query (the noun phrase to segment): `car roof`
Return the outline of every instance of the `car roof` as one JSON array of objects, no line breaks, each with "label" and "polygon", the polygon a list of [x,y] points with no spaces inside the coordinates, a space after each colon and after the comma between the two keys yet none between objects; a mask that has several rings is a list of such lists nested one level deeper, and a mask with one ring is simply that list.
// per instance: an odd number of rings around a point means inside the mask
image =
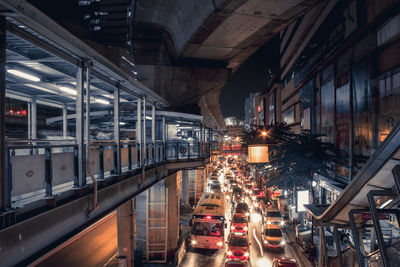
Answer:
[{"label": "car roof", "polygon": [[265,229],[281,229],[279,225],[275,224],[266,224]]},{"label": "car roof", "polygon": [[246,216],[242,213],[234,213],[233,217],[248,217]]}]

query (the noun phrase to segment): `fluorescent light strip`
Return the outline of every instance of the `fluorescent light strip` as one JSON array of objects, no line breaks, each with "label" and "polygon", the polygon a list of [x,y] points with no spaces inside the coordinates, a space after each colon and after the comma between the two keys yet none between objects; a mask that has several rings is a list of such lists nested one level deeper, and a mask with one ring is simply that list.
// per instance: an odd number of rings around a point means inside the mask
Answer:
[{"label": "fluorescent light strip", "polygon": [[389,205],[393,200],[394,199],[390,199],[386,201],[378,207],[378,208],[382,209]]},{"label": "fluorescent light strip", "polygon": [[77,91],[75,89],[65,86],[59,86],[59,90],[60,90],[68,94],[75,95],[77,95]]},{"label": "fluorescent light strip", "polygon": [[107,105],[111,104],[110,103],[109,101],[102,99],[99,98],[95,98],[92,100],[96,103]]},{"label": "fluorescent light strip", "polygon": [[36,76],[14,69],[7,69],[7,72],[14,75],[31,81],[36,82],[40,82],[40,78]]}]

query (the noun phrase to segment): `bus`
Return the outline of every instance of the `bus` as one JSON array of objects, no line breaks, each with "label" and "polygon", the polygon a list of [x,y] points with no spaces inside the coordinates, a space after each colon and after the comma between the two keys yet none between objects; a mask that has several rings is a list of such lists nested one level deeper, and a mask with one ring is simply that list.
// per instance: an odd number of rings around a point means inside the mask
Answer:
[{"label": "bus", "polygon": [[191,246],[195,248],[216,249],[224,248],[224,230],[227,226],[225,219],[225,202],[223,193],[203,193],[203,194],[193,213],[190,223],[191,229]]}]

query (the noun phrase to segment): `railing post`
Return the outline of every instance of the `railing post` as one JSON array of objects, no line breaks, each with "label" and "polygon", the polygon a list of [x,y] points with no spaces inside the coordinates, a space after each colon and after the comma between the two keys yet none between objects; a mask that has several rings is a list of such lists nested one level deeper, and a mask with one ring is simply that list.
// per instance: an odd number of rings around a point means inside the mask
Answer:
[{"label": "railing post", "polygon": [[188,155],[187,158],[190,159],[190,144],[188,141],[187,147],[188,145],[187,153],[188,151]]},{"label": "railing post", "polygon": [[78,188],[79,186],[79,166],[78,168],[79,163],[78,150],[78,146],[76,145],[75,144],[73,148],[74,154],[74,188]]},{"label": "railing post", "polygon": [[104,149],[103,145],[99,145],[99,177],[100,179],[104,179]]},{"label": "railing post", "polygon": [[128,145],[128,170],[132,170],[132,158],[131,151],[132,147],[130,143]]},{"label": "railing post", "polygon": [[180,148],[179,147],[179,143],[175,143],[177,144],[176,149],[176,155],[177,155],[176,159],[179,160],[179,152]]},{"label": "railing post", "polygon": [[[0,209],[4,211],[10,208],[11,208],[11,199],[12,179],[12,168],[10,156],[10,152],[7,146],[5,149],[6,151],[4,155],[5,155],[5,168],[4,179],[5,183],[4,200],[4,206]],[[1,195],[3,196],[3,191]]]},{"label": "railing post", "polygon": [[45,178],[46,188],[46,192],[45,196],[48,197],[52,197],[52,168],[51,151],[51,147],[46,147],[45,150]]}]

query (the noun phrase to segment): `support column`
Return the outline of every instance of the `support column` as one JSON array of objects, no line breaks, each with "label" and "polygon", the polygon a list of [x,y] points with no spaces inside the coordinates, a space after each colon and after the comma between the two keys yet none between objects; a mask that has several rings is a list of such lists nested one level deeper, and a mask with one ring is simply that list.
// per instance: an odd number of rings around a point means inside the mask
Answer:
[{"label": "support column", "polygon": [[67,131],[68,122],[67,118],[68,112],[68,108],[67,104],[64,104],[63,109],[63,139],[66,139],[68,136],[68,129]]},{"label": "support column", "polygon": [[115,169],[116,174],[120,174],[121,172],[121,160],[120,133],[120,109],[119,105],[120,101],[119,102],[120,96],[120,89],[118,85],[118,88],[115,88],[114,93],[114,140],[116,144],[116,154],[115,152],[116,158],[116,162],[115,166],[116,170]]},{"label": "support column", "polygon": [[155,102],[152,106],[152,128],[151,135],[152,139],[153,151],[152,155],[154,162],[157,162],[156,144],[156,135],[155,137],[156,131],[156,106]]},{"label": "support column", "polygon": [[182,170],[182,200],[184,208],[188,208],[190,207],[189,200],[189,174],[190,170]]},{"label": "support column", "polygon": [[27,102],[27,127],[28,125],[27,129],[28,127],[27,131],[28,129],[27,139],[31,139],[31,122],[32,124],[31,115],[31,102]]},{"label": "support column", "polygon": [[84,166],[84,129],[83,125],[84,121],[84,73],[83,62],[80,62],[80,67],[78,68],[76,82],[76,89],[77,93],[76,100],[76,137],[77,147],[77,176],[75,180],[75,184],[80,187],[84,185],[83,181],[86,176]]},{"label": "support column", "polygon": [[[36,140],[37,138],[37,106],[36,99],[34,96],[31,100],[31,138],[32,140]],[[32,150],[31,149],[31,153],[36,154],[34,155],[38,154],[38,149],[36,148]],[[36,142],[33,142],[32,145],[36,145]]]},{"label": "support column", "polygon": [[89,160],[90,154],[90,104],[91,100],[90,83],[90,68],[87,63],[86,61],[84,65],[84,70],[86,71],[86,75],[84,81],[85,86],[86,104],[85,127],[84,125],[85,147],[84,162],[83,166],[82,185],[86,185],[86,168],[90,167],[90,158]]},{"label": "support column", "polygon": [[136,142],[138,145],[137,147],[139,151],[139,157],[140,157],[138,161],[139,166],[142,166],[143,159],[142,156],[142,135],[141,116],[141,98],[138,98],[137,101],[137,113],[136,132]]},{"label": "support column", "polygon": [[31,139],[37,139],[37,107],[36,98],[33,97],[31,100],[31,113],[32,111],[31,118]]},{"label": "support column", "polygon": [[146,134],[146,98],[144,97],[142,101],[143,101],[143,135],[143,164],[147,165],[147,151]]},{"label": "support column", "polygon": [[5,117],[6,95],[6,73],[5,75],[6,67],[6,22],[4,16],[0,16],[0,178],[1,182],[0,195],[1,193],[0,210],[2,211],[6,210],[7,206],[7,196],[9,192],[7,192],[8,184],[7,186],[6,171],[6,158],[5,160],[6,152],[5,134],[6,130]]},{"label": "support column", "polygon": [[134,234],[133,207],[133,203],[132,205],[133,200],[129,200],[117,209],[117,224],[118,246],[118,255],[119,263],[124,263],[120,265],[129,267],[134,266]]}]

